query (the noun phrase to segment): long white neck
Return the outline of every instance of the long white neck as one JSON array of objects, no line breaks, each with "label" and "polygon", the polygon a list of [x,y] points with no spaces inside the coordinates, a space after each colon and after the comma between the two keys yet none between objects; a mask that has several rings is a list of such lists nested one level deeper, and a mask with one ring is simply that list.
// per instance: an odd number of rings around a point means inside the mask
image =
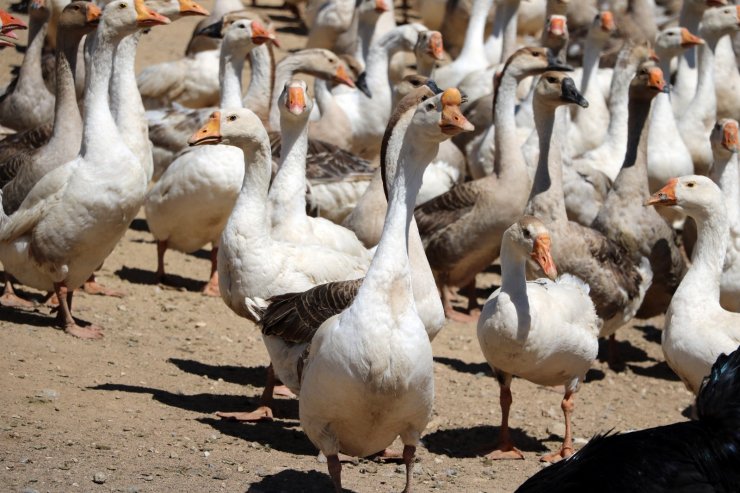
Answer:
[{"label": "long white neck", "polygon": [[369,14],[365,16],[357,15],[357,39],[354,52],[354,56],[358,62],[364,65],[366,62],[376,28],[378,17],[377,15],[370,18]]},{"label": "long white neck", "polygon": [[259,141],[233,142],[243,150],[245,165],[245,172],[241,188],[231,216],[238,219],[240,223],[240,230],[250,238],[270,238],[270,219],[268,215],[268,188],[270,183],[272,162],[270,142],[267,132],[261,127]]},{"label": "long white neck", "polygon": [[580,92],[588,99],[587,94],[591,79],[594,74],[598,72],[601,52],[604,46],[606,40],[599,37],[589,37],[585,45],[583,60],[583,68]]},{"label": "long white neck", "polygon": [[474,0],[468,24],[465,35],[465,40],[458,59],[465,60],[480,60],[486,57],[484,41],[485,27],[489,10],[492,6],[493,0]]},{"label": "long white neck", "polygon": [[715,59],[714,52],[719,38],[715,35],[708,34],[704,34],[705,44],[699,47],[698,81],[695,94],[682,117],[702,121],[705,128],[709,129],[714,123],[716,116],[717,102],[715,88],[715,76],[714,71]]},{"label": "long white neck", "polygon": [[533,215],[547,222],[552,221],[567,220],[562,185],[562,165],[560,145],[551,146],[551,142],[553,134],[555,121],[555,108],[541,103],[536,98],[533,102],[536,128],[539,138],[540,153],[531,193],[526,210],[527,214]]},{"label": "long white neck", "polygon": [[508,233],[504,233],[501,249],[501,276],[502,282],[501,287],[501,291],[509,295],[517,304],[524,302],[528,309],[528,304],[526,280],[526,258],[521,255],[514,247]]},{"label": "long white neck", "polygon": [[304,119],[298,120],[286,117],[281,118],[281,129],[282,137],[280,163],[278,170],[270,187],[269,198],[271,207],[272,225],[277,224],[282,219],[306,214],[306,206],[305,193],[307,185],[306,180],[306,159],[308,144],[308,114]]},{"label": "long white neck", "polygon": [[69,144],[81,142],[82,132],[82,120],[77,102],[74,77],[79,45],[82,35],[71,32],[58,31],[57,44],[56,65],[55,69],[56,77],[56,86],[55,113],[52,134],[48,146],[55,146],[59,143],[65,143]]},{"label": "long white neck", "polygon": [[122,37],[108,27],[104,18],[90,43],[90,55],[86,64],[86,84],[84,98],[85,115],[83,121],[83,133],[81,151],[81,155],[94,161],[108,159],[112,152],[126,147],[119,132],[109,106],[109,85],[112,69],[114,52]]},{"label": "long white neck", "polygon": [[[679,17],[679,25],[686,28],[692,33],[697,33],[698,31],[702,16],[705,9],[700,7],[695,6],[689,1],[683,2]],[[696,67],[696,50],[692,47],[683,52],[679,59],[679,73],[683,65],[687,65],[692,69]]]},{"label": "long white neck", "polygon": [[326,114],[327,110],[335,103],[333,94],[329,86],[329,81],[317,78],[314,81],[314,95],[316,103],[322,116]]},{"label": "long white neck", "polygon": [[48,93],[49,92],[45,85],[42,73],[41,58],[48,25],[46,20],[31,17],[29,29],[29,43],[18,75],[17,88],[33,88]]},{"label": "long white neck", "polygon": [[519,170],[526,173],[526,163],[520,147],[517,143],[518,141],[515,111],[517,102],[516,95],[518,80],[511,74],[504,72],[500,79],[495,98],[493,119],[495,130],[494,139],[495,143],[494,152],[494,173],[500,175],[506,170]]},{"label": "long white neck", "polygon": [[249,52],[248,48],[244,46],[225,39],[221,45],[219,64],[219,79],[221,88],[220,105],[221,108],[242,108],[242,74],[245,58]]},{"label": "long white neck", "polygon": [[272,53],[272,48],[267,46],[267,44],[263,44],[255,47],[250,53],[251,69],[249,86],[242,100],[243,106],[252,110],[264,123],[268,120],[270,108],[271,93],[275,76],[275,70],[274,59]]},{"label": "long white neck", "polygon": [[719,187],[723,192],[727,206],[727,215],[730,226],[733,230],[740,231],[740,170],[738,166],[738,153],[731,153],[723,150],[719,153],[715,152],[715,159],[710,173],[710,177]]},{"label": "long white neck", "polygon": [[629,85],[638,65],[633,61],[624,60],[621,65],[618,61],[613,73],[612,80],[610,87],[610,97],[608,105],[610,116],[605,142],[608,141],[616,152],[623,153],[626,147],[628,119]]},{"label": "long white neck", "polygon": [[492,30],[485,44],[485,50],[488,56],[489,63],[494,64],[505,62],[515,50],[516,46],[517,20],[520,0],[508,0],[499,4],[493,22]]},{"label": "long white neck", "polygon": [[377,43],[373,44],[368,52],[366,70],[366,82],[372,93],[372,99],[362,96],[360,100],[366,108],[373,108],[373,112],[382,112],[384,122],[389,119],[392,109],[392,92],[389,80],[389,62],[394,54],[404,49],[405,40],[403,34],[400,30],[396,30],[380,39]]},{"label": "long white neck", "polygon": [[621,169],[614,183],[614,193],[634,196],[635,200],[640,201],[642,197],[648,196],[649,190],[647,172],[647,151],[649,126],[647,122],[650,110],[650,100],[632,98],[629,107],[629,123],[627,149]]}]

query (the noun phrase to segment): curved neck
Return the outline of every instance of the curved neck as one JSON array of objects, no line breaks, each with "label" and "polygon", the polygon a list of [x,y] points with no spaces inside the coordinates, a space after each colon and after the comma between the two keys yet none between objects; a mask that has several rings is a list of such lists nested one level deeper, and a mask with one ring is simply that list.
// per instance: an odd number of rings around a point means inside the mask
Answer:
[{"label": "curved neck", "polygon": [[659,67],[665,76],[667,81],[671,73],[671,62],[674,56],[671,56],[663,50],[656,49],[656,53],[660,59],[659,63]]},{"label": "curved neck", "polygon": [[281,120],[281,131],[282,135],[280,164],[269,190],[269,196],[271,208],[272,224],[277,224],[282,219],[306,214],[306,204],[305,193],[307,185],[306,180],[306,159],[308,144],[308,121],[307,114],[305,120],[297,120],[283,116]]},{"label": "curved neck", "polygon": [[498,5],[494,18],[491,33],[485,43],[486,50],[492,50],[497,53],[500,53],[496,60],[488,60],[494,63],[500,63],[505,61],[512,55],[516,48],[517,20],[520,0],[508,0]]},{"label": "curved neck", "polygon": [[234,211],[231,216],[238,217],[244,227],[239,229],[248,237],[270,237],[270,226],[268,214],[268,189],[270,181],[272,161],[270,143],[267,132],[262,127],[259,141],[234,142],[234,146],[240,147],[244,154],[245,172],[242,185],[234,207]]},{"label": "curved neck", "polygon": [[635,63],[631,62],[627,62],[620,66],[619,60],[613,74],[610,89],[610,99],[608,105],[610,116],[610,120],[607,129],[607,135],[604,141],[609,141],[618,149],[624,148],[627,137],[629,90],[629,86],[637,68]]},{"label": "curved neck", "polygon": [[80,31],[66,31],[61,29],[58,31],[55,75],[56,79],[55,84],[56,97],[55,102],[55,111],[52,134],[49,142],[49,146],[57,142],[80,143],[82,130],[82,120],[77,101],[74,77],[78,52],[78,46],[83,35]]},{"label": "curved neck", "polygon": [[372,40],[375,33],[378,17],[375,17],[371,19],[363,18],[363,16],[355,15],[357,26],[357,37],[354,56],[359,63],[365,64],[372,44]]},{"label": "curved neck", "polygon": [[241,80],[245,59],[249,51],[248,47],[230,42],[226,38],[221,45],[219,64],[219,77],[221,93],[219,106],[222,108],[242,108],[242,85]]},{"label": "curved neck", "polygon": [[721,189],[725,197],[725,203],[728,204],[727,209],[728,222],[732,228],[740,231],[740,171],[738,168],[738,153],[731,153],[723,149],[719,152],[715,152],[715,159],[710,173],[710,177]]},{"label": "curved neck", "polygon": [[505,169],[517,169],[526,170],[526,164],[521,149],[517,144],[518,140],[515,111],[516,107],[516,92],[518,84],[518,79],[505,71],[499,81],[495,96],[493,118],[495,130],[494,139],[495,143],[494,150],[494,163],[493,172],[499,176]]},{"label": "curved neck", "polygon": [[527,206],[527,213],[538,217],[546,222],[550,221],[567,220],[562,187],[562,167],[560,145],[551,146],[551,142],[554,130],[556,108],[541,103],[535,98],[533,103],[536,129],[539,137],[539,145],[540,151],[538,163],[531,192]]},{"label": "curved neck", "polygon": [[16,88],[27,87],[43,91],[48,92],[43,79],[41,61],[42,52],[48,26],[48,21],[32,17],[29,28],[29,43],[19,73]]},{"label": "curved neck", "polygon": [[650,111],[651,100],[633,97],[629,104],[629,117],[627,149],[621,170],[614,183],[614,189],[616,193],[637,193],[636,201],[649,194],[649,190],[647,174],[647,148],[649,129],[647,122]]},{"label": "curved neck", "polygon": [[493,0],[474,0],[468,24],[465,35],[465,40],[458,59],[470,59],[479,60],[485,57],[484,37],[486,24],[488,13],[492,6]]},{"label": "curved neck", "polygon": [[585,45],[583,60],[583,68],[580,92],[585,95],[589,87],[589,83],[592,75],[598,71],[600,59],[600,55],[605,42],[598,38],[589,37]]},{"label": "curved neck", "polygon": [[699,47],[698,81],[695,94],[685,112],[682,118],[689,118],[703,121],[706,128],[710,128],[716,117],[716,111],[717,105],[715,87],[715,72],[714,68],[715,62],[714,53],[719,37],[711,34],[704,34],[705,44]]},{"label": "curved neck", "polygon": [[264,44],[255,47],[249,54],[251,66],[250,81],[249,86],[242,100],[243,107],[249,108],[264,122],[268,121],[273,86],[275,78],[275,64],[271,46]]},{"label": "curved neck", "polygon": [[[690,1],[684,1],[679,16],[679,26],[687,28],[692,33],[697,33],[698,31],[702,16],[705,9],[700,7],[694,6]],[[685,65],[692,69],[696,67],[696,49],[692,47],[684,51],[681,55],[679,61],[679,66]],[[678,72],[682,71],[680,67]]]},{"label": "curved neck", "polygon": [[526,268],[526,258],[517,252],[511,243],[507,233],[504,233],[501,249],[501,291],[508,294],[513,299],[527,299],[526,278],[525,270]]}]

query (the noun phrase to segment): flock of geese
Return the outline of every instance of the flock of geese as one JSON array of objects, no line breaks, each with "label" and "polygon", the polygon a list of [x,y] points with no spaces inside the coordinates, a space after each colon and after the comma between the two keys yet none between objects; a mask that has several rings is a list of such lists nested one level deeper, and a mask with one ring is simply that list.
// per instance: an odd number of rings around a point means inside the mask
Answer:
[{"label": "flock of geese", "polygon": [[[596,357],[599,337],[609,337],[609,363],[619,364],[614,334],[633,319],[666,314],[661,344],[668,364],[699,399],[699,415],[714,443],[692,443],[701,453],[671,449],[664,461],[676,460],[687,474],[659,467],[628,471],[669,491],[703,483],[721,491],[737,491],[739,426],[717,410],[716,388],[737,408],[740,389],[725,384],[735,370],[726,357],[740,345],[740,171],[738,167],[740,103],[740,8],[721,0],[635,1],[608,7],[588,0],[473,0],[468,2],[414,1],[424,23],[397,24],[390,0],[313,0],[285,3],[309,30],[305,48],[275,59],[279,41],[271,24],[237,0],[217,0],[211,14],[192,0],[32,0],[28,6],[29,25],[1,10],[0,47],[15,46],[17,29],[29,29],[29,41],[19,73],[0,99],[1,258],[6,275],[2,306],[20,310],[34,305],[15,294],[13,282],[44,291],[59,305],[55,325],[84,340],[102,338],[102,328],[72,318],[73,291],[120,295],[97,283],[94,276],[143,206],[157,249],[157,279],[166,283],[165,251],[193,252],[211,243],[211,272],[202,293],[220,297],[238,315],[259,324],[271,362],[259,409],[220,416],[250,422],[272,417],[273,393],[298,394],[302,429],[325,456],[336,491],[341,491],[341,455],[395,454],[385,448],[400,436],[409,493],[416,447],[433,411],[434,385],[431,342],[449,319],[477,323],[478,343],[500,386],[501,424],[498,445],[486,455],[492,459],[523,459],[509,432],[513,375],[545,386],[563,386],[564,439],[561,448],[541,458],[551,463],[574,455],[571,426],[575,392]],[[180,59],[134,71],[137,44],[146,31],[191,15],[204,16]],[[502,283],[481,308],[476,297],[476,277],[498,259]],[[599,467],[595,442],[558,467]],[[638,433],[598,439],[627,449]],[[465,312],[452,306],[455,288],[468,299]],[[251,67],[247,91],[241,86],[246,59]],[[313,77],[313,95],[298,73]]]}]

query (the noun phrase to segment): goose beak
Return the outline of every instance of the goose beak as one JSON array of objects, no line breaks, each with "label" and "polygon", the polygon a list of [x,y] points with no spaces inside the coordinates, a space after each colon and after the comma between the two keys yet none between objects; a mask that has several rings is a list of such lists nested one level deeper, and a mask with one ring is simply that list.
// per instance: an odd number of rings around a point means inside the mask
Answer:
[{"label": "goose beak", "polygon": [[356,86],[353,80],[349,76],[343,64],[340,64],[337,68],[334,77],[334,81],[338,83],[344,84],[354,89]]},{"label": "goose beak", "polygon": [[389,9],[387,5],[385,0],[375,0],[375,11],[378,13],[383,13],[388,11]]},{"label": "goose beak", "polygon": [[137,14],[137,23],[139,27],[152,27],[158,25],[165,25],[171,23],[170,19],[162,15],[147,7],[142,0],[135,0],[134,4]]},{"label": "goose beak", "polygon": [[698,36],[694,35],[686,28],[681,28],[681,47],[688,48],[692,46],[704,44],[704,40]]},{"label": "goose beak", "polygon": [[87,4],[86,20],[88,25],[97,26],[99,23],[102,13],[101,9],[91,2]]},{"label": "goose beak", "polygon": [[221,111],[216,111],[209,116],[209,120],[188,140],[188,144],[191,146],[199,145],[218,144],[222,141],[222,137],[220,131]]},{"label": "goose beak", "polygon": [[672,178],[665,186],[655,193],[646,201],[644,205],[649,206],[649,205],[656,206],[654,205],[671,206],[677,204],[676,193],[675,189],[678,182],[678,178]]},{"label": "goose beak", "polygon": [[574,82],[570,77],[566,77],[561,84],[561,98],[562,100],[576,104],[584,108],[588,108],[589,104],[588,102],[577,89]]},{"label": "goose beak", "polygon": [[251,39],[255,44],[260,45],[265,43],[269,41],[275,41],[275,35],[269,31],[259,22],[255,20],[256,21],[252,21],[251,27],[252,31],[252,35]]},{"label": "goose beak", "polygon": [[601,29],[605,32],[610,33],[616,30],[616,26],[614,21],[613,14],[609,11],[602,11],[601,14]]},{"label": "goose beak", "polygon": [[547,49],[547,56],[548,66],[545,70],[549,71],[553,70],[558,71],[573,71],[574,69],[570,66],[559,61],[552,51],[553,50]]},{"label": "goose beak", "polygon": [[7,41],[1,38],[0,39],[0,48],[9,47],[14,47],[15,45],[13,42]]},{"label": "goose beak", "polygon": [[7,35],[9,31],[20,29],[27,29],[27,25],[23,21],[7,12],[3,10],[0,10],[0,22],[2,23],[2,27],[1,31]]},{"label": "goose beak", "polygon": [[14,31],[8,31],[6,32],[0,32],[0,35],[3,37],[13,40],[17,40],[18,38]]},{"label": "goose beak", "polygon": [[556,18],[551,18],[549,24],[548,30],[552,35],[557,36],[563,36],[565,32],[565,19],[558,17]]},{"label": "goose beak", "polygon": [[441,33],[435,31],[431,35],[428,43],[429,53],[437,60],[444,60],[444,51],[443,38]]},{"label": "goose beak", "polygon": [[666,88],[666,83],[664,79],[662,70],[658,67],[654,67],[649,69],[648,76],[648,80],[647,87],[655,89],[660,92],[664,92]]},{"label": "goose beak", "polygon": [[731,121],[724,124],[722,144],[727,150],[731,152],[736,153],[740,150],[740,138],[738,126],[738,123],[734,121]]},{"label": "goose beak", "polygon": [[366,96],[369,98],[372,98],[372,94],[367,84],[366,77],[367,76],[366,72],[362,72],[358,77],[356,81],[355,80],[356,88],[359,90]]},{"label": "goose beak", "polygon": [[464,132],[473,131],[475,127],[464,117],[460,109],[460,104],[462,104],[462,96],[458,89],[454,88],[449,88],[442,93],[441,101],[443,106],[441,119],[439,123],[442,133],[449,136],[454,136]]},{"label": "goose beak", "polygon": [[542,234],[535,239],[531,256],[538,264],[549,278],[553,281],[557,276],[557,270],[551,255],[551,237],[547,234]]},{"label": "goose beak", "polygon": [[289,112],[295,115],[299,115],[303,113],[306,108],[305,95],[304,91],[302,87],[298,86],[299,87],[288,87],[287,101],[287,105]]},{"label": "goose beak", "polygon": [[199,30],[194,33],[195,36],[199,36],[201,35],[213,38],[222,38],[223,19],[218,21],[203,28]]},{"label": "goose beak", "polygon": [[209,16],[209,11],[199,4],[194,1],[190,0],[179,0],[179,12],[181,16]]}]

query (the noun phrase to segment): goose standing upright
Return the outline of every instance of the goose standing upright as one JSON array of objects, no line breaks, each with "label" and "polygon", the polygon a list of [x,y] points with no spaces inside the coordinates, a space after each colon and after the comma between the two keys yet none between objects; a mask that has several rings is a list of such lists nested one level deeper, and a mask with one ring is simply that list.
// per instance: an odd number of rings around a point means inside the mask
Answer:
[{"label": "goose standing upright", "polygon": [[414,305],[408,256],[408,229],[413,216],[413,208],[425,167],[435,156],[439,142],[471,127],[460,111],[461,95],[456,89],[449,89],[441,95],[423,102],[412,115],[412,121],[403,139],[395,144],[401,146],[398,169],[389,193],[389,201],[383,235],[366,277],[353,302],[346,310],[323,323],[313,339],[303,372],[299,409],[301,424],[309,438],[327,457],[328,469],[337,493],[341,492],[341,465],[337,456],[340,451],[357,456],[365,456],[381,451],[400,435],[404,444],[403,459],[406,466],[406,492],[410,492],[415,448],[431,415],[434,391],[431,345]]},{"label": "goose standing upright", "polygon": [[8,272],[25,284],[38,289],[55,292],[60,303],[57,321],[69,334],[83,338],[98,338],[102,336],[101,328],[93,326],[80,327],[71,316],[72,292],[83,283],[111,252],[125,232],[143,202],[147,182],[146,175],[137,158],[123,142],[110,112],[108,94],[115,48],[122,39],[140,26],[150,26],[169,23],[168,19],[148,9],[141,0],[116,0],[105,7],[99,26],[90,45],[90,55],[86,69],[85,112],[81,150],[78,157],[48,173],[35,185],[16,212],[11,217],[3,216],[0,228],[0,258]]},{"label": "goose standing upright", "polygon": [[720,304],[720,282],[727,246],[729,225],[725,195],[707,176],[690,175],[670,180],[667,185],[650,197],[645,205],[678,206],[697,222],[698,240],[693,252],[691,265],[674,295],[665,319],[665,327],[662,334],[662,348],[667,363],[694,394],[698,393],[702,380],[706,377],[719,354],[729,354],[740,346],[740,313],[726,311]]}]

